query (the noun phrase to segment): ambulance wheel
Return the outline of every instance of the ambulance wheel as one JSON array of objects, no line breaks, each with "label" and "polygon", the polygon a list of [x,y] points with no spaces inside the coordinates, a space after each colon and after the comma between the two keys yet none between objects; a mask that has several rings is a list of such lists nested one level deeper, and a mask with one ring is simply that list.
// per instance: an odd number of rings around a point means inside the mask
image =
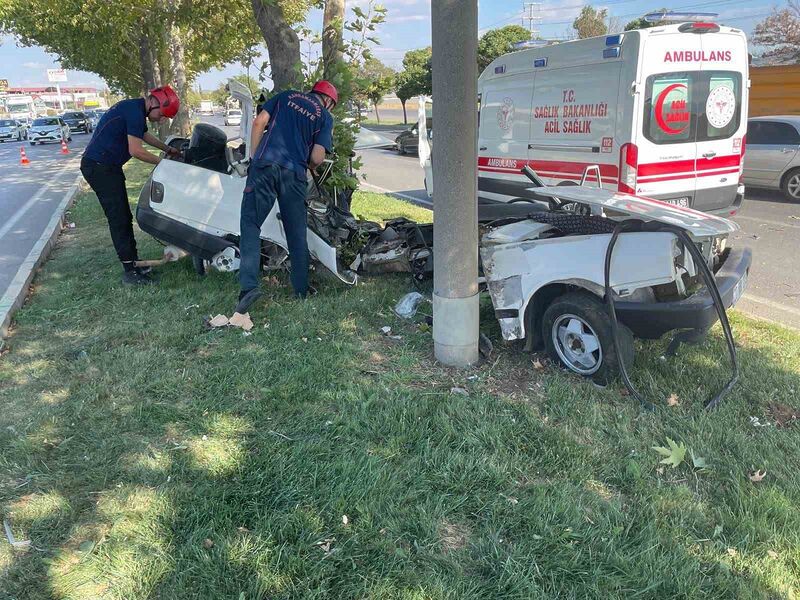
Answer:
[{"label": "ambulance wheel", "polygon": [[[544,312],[542,319],[542,335],[547,352],[554,361],[559,362],[570,371],[604,384],[615,378],[619,373],[620,359],[615,350],[610,320],[604,304],[596,297],[587,293],[578,292],[564,295],[555,299]],[[620,348],[625,367],[629,367],[633,364],[634,352],[633,333],[622,323],[618,324]]]},{"label": "ambulance wheel", "polygon": [[196,274],[202,277],[206,275],[206,268],[204,260],[200,257],[196,255],[191,255],[193,267]]},{"label": "ambulance wheel", "polygon": [[800,169],[794,169],[786,174],[783,178],[781,184],[781,190],[786,198],[791,201],[800,201]]}]

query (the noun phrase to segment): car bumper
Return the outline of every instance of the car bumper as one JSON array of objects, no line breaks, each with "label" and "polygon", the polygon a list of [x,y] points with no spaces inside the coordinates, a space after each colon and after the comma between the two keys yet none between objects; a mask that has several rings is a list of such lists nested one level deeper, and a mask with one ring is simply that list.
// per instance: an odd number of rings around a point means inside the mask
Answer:
[{"label": "car bumper", "polygon": [[49,141],[53,142],[57,141],[61,141],[62,138],[61,135],[56,134],[51,136],[31,136],[29,141],[40,142],[45,142]]},{"label": "car bumper", "polygon": [[16,139],[19,135],[12,133],[0,133],[0,139]]},{"label": "car bumper", "polygon": [[[618,320],[628,326],[638,338],[657,339],[669,331],[679,329],[707,330],[719,319],[709,290],[704,288],[690,297],[680,301],[656,303],[614,302]],[[715,281],[726,309],[732,307],[741,297],[747,284],[749,271],[752,261],[752,251],[748,248],[742,249],[731,249],[725,262],[715,276]]]},{"label": "car bumper", "polygon": [[709,214],[725,217],[730,217],[736,214],[740,209],[744,199],[745,193],[745,186],[741,185],[737,188],[737,193],[734,202],[730,206],[720,209],[705,211]]}]

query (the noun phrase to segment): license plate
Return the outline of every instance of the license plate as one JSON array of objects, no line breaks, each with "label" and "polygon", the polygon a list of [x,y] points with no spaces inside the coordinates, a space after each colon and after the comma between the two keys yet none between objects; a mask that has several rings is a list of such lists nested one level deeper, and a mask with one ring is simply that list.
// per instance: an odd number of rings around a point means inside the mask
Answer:
[{"label": "license plate", "polygon": [[688,208],[690,201],[689,197],[683,197],[679,198],[666,199],[666,202],[677,206],[684,207]]},{"label": "license plate", "polygon": [[731,307],[735,306],[740,299],[744,292],[746,288],[748,277],[747,271],[737,283],[734,288],[732,298]]}]

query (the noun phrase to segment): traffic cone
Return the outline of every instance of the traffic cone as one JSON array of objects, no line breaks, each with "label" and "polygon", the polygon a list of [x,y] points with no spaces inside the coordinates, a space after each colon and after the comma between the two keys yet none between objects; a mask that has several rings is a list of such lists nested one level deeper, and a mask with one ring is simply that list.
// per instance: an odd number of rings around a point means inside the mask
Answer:
[{"label": "traffic cone", "polygon": [[61,144],[61,154],[69,154],[69,152],[68,148],[64,139],[62,137]]},{"label": "traffic cone", "polygon": [[21,155],[20,164],[24,166],[28,166],[30,163],[30,161],[26,155],[24,147],[20,146],[20,153]]}]

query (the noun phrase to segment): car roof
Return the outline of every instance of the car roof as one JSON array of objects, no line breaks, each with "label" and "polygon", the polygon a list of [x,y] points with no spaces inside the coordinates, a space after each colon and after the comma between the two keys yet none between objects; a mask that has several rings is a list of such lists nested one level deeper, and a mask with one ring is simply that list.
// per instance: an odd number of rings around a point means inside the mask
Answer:
[{"label": "car roof", "polygon": [[796,125],[800,125],[800,115],[775,115],[773,116],[764,116],[752,117],[747,120],[752,121],[773,121],[777,120],[790,122]]}]

